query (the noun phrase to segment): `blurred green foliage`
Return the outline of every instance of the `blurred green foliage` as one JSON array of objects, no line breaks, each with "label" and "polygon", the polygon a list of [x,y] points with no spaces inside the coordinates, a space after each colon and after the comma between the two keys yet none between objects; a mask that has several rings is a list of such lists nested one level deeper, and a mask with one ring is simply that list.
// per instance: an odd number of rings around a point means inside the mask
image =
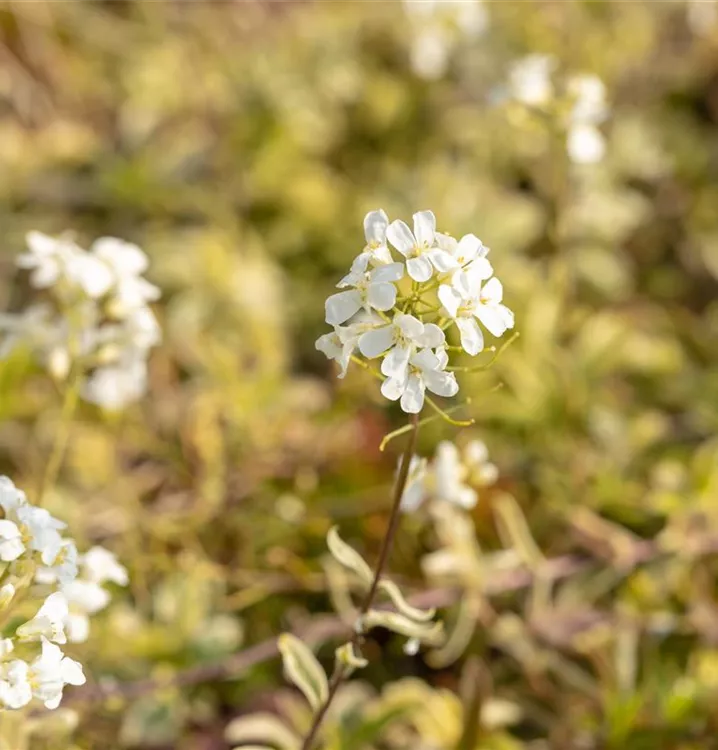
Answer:
[{"label": "blurred green foliage", "polygon": [[[151,278],[164,289],[159,314],[166,340],[151,360],[151,394],[142,404],[115,416],[84,405],[74,426],[65,467],[48,503],[80,541],[109,545],[130,570],[131,587],[98,622],[82,659],[95,687],[121,686],[107,702],[78,697],[77,748],[224,748],[223,730],[230,718],[255,710],[285,713],[292,702],[275,659],[233,674],[122,698],[122,684],[152,677],[164,683],[331,610],[322,568],[325,532],[335,523],[372,560],[383,532],[395,457],[376,451],[382,435],[402,422],[360,370],[339,381],[312,343],[323,330],[323,301],[363,243],[360,221],[366,211],[383,206],[393,219],[429,207],[452,234],[475,232],[488,246],[522,336],[488,373],[462,379],[467,407],[502,474],[497,490],[484,492],[473,517],[482,548],[500,549],[492,505],[504,491],[514,495],[544,556],[583,555],[592,563],[555,583],[538,606],[534,586],[484,599],[482,620],[461,663],[433,671],[390,641],[374,648],[365,683],[346,689],[351,710],[336,748],[708,748],[716,743],[718,685],[718,438],[718,23],[694,22],[686,2],[499,2],[487,4],[488,26],[482,35],[466,35],[450,16],[421,21],[398,2],[194,3],[117,2],[5,2],[0,11],[0,218],[3,227],[0,296],[4,308],[20,308],[30,292],[12,266],[27,230],[76,231],[82,242],[106,233],[139,243],[152,258]],[[571,166],[551,127],[497,97],[512,61],[532,51],[555,54],[561,70],[596,72],[609,87],[608,154],[600,165]],[[0,469],[31,494],[48,454],[61,403],[52,383],[19,351],[0,368]],[[412,517],[403,525],[390,567],[410,588],[425,589],[418,560],[436,544],[430,527]],[[440,23],[449,48],[447,69],[433,81],[420,77],[409,63],[420,24]],[[478,699],[462,704],[460,677],[477,657],[486,673]],[[468,731],[478,701],[510,708],[511,723],[486,721]],[[439,422],[419,436],[423,454],[455,430]],[[386,733],[371,721],[413,701],[432,711],[403,710]],[[634,557],[650,541],[657,554]],[[294,706],[295,725],[309,724]],[[332,644],[318,652],[331,662]],[[60,747],[39,737],[36,747]]]}]

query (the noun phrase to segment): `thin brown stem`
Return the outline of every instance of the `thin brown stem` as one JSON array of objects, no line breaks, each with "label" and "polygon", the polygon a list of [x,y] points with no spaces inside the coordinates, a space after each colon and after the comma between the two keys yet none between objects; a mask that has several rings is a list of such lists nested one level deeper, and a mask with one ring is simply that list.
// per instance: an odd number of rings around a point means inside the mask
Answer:
[{"label": "thin brown stem", "polygon": [[[359,623],[372,607],[381,578],[389,557],[399,524],[401,513],[401,502],[407,483],[411,461],[414,454],[419,427],[419,415],[412,415],[410,422],[411,428],[409,439],[402,457],[398,476],[395,484],[390,519],[382,544],[371,585],[359,611]],[[311,727],[302,745],[302,750],[311,750],[315,739],[327,712],[344,680],[348,677],[349,670],[338,665],[330,682],[328,694],[326,700],[314,717]],[[360,629],[351,639],[352,649],[361,644],[363,636]]]}]

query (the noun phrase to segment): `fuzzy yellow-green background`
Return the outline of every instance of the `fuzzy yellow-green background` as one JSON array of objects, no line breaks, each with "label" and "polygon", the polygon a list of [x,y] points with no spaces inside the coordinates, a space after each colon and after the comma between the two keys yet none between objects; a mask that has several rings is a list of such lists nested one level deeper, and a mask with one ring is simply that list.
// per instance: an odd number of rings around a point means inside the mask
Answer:
[{"label": "fuzzy yellow-green background", "polygon": [[[84,405],[76,418],[60,479],[47,500],[81,544],[104,543],[129,567],[131,583],[94,622],[90,643],[69,652],[85,664],[91,688],[66,693],[80,725],[67,740],[56,727],[33,733],[32,748],[223,750],[229,719],[251,711],[282,713],[301,727],[309,721],[272,658],[243,671],[181,685],[183,676],[332,611],[321,563],[332,523],[372,560],[383,534],[398,443],[381,455],[377,443],[404,419],[360,370],[340,382],[313,342],[325,330],[323,301],[363,245],[361,218],[380,206],[394,219],[428,207],[453,235],[474,232],[487,244],[521,335],[489,372],[460,380],[475,427],[464,431],[436,422],[420,436],[420,452],[429,455],[440,438],[484,439],[501,475],[471,514],[483,549],[500,549],[493,505],[502,492],[514,495],[544,556],[585,558],[587,565],[554,585],[538,610],[533,586],[490,598],[465,657],[447,669],[431,669],[386,635],[369,645],[370,666],[344,695],[342,721],[331,735],[332,749],[494,750],[711,748],[718,730],[718,610],[715,550],[718,545],[718,26],[709,4],[682,2],[491,2],[485,33],[468,36],[448,13],[437,19],[450,52],[445,72],[430,81],[415,73],[410,60],[422,20],[398,2],[17,2],[0,7],[0,307],[17,310],[33,293],[13,265],[27,231],[75,231],[81,243],[108,234],[139,243],[151,257],[150,277],[164,292],[157,309],[165,341],[151,356],[150,392],[142,402],[115,416]],[[562,72],[592,71],[606,82],[611,114],[604,126],[608,155],[599,165],[575,167],[548,126],[497,96],[513,60],[534,52],[555,54]],[[60,397],[49,378],[20,349],[0,365],[0,469],[31,495],[46,462],[59,417]],[[412,590],[425,589],[418,560],[435,545],[431,527],[409,518],[399,535],[390,570]],[[486,719],[475,733],[465,729],[479,704],[461,698],[473,673],[486,708],[511,712],[512,722]],[[165,686],[136,695],[122,687],[150,677]],[[334,641],[318,650],[330,669]],[[104,686],[114,698],[96,700]]]}]

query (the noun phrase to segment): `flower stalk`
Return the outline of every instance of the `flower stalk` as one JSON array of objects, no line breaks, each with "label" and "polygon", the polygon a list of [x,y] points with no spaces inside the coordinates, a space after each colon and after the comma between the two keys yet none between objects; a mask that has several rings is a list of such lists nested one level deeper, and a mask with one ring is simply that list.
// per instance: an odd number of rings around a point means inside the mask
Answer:
[{"label": "flower stalk", "polygon": [[[371,585],[362,603],[357,621],[361,625],[364,617],[372,607],[384,571],[390,555],[399,525],[401,513],[401,503],[408,480],[411,461],[414,454],[420,424],[419,415],[413,414],[409,422],[409,438],[403,454],[394,488],[390,518],[375,568]],[[338,662],[329,684],[329,690],[326,700],[316,713],[311,726],[302,744],[302,750],[311,750],[319,730],[339,688],[350,673],[350,669]],[[358,648],[363,641],[364,635],[363,630],[360,626],[354,634],[350,642],[352,650]]]}]

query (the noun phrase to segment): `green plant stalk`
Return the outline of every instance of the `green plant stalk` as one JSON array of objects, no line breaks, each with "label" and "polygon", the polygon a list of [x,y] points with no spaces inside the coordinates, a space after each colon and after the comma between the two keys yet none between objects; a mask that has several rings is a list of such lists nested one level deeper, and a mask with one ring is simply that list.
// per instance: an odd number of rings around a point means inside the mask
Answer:
[{"label": "green plant stalk", "polygon": [[74,369],[70,375],[64,394],[60,417],[60,422],[54,438],[49,457],[40,481],[35,501],[36,505],[41,506],[47,491],[56,481],[65,453],[70,434],[73,419],[79,399],[80,379]]},{"label": "green plant stalk", "polygon": [[[408,441],[402,457],[399,473],[395,484],[390,519],[375,568],[372,583],[359,611],[359,623],[373,604],[382,575],[387,563],[399,525],[401,502],[408,481],[410,463],[414,454],[419,427],[419,415],[412,415],[410,422],[411,428]],[[301,750],[310,750],[326,715],[340,687],[349,674],[349,669],[338,664],[330,681],[327,699],[315,715],[311,726],[303,742]],[[353,649],[360,645],[363,638],[363,634],[360,628],[353,636],[350,642]]]}]

